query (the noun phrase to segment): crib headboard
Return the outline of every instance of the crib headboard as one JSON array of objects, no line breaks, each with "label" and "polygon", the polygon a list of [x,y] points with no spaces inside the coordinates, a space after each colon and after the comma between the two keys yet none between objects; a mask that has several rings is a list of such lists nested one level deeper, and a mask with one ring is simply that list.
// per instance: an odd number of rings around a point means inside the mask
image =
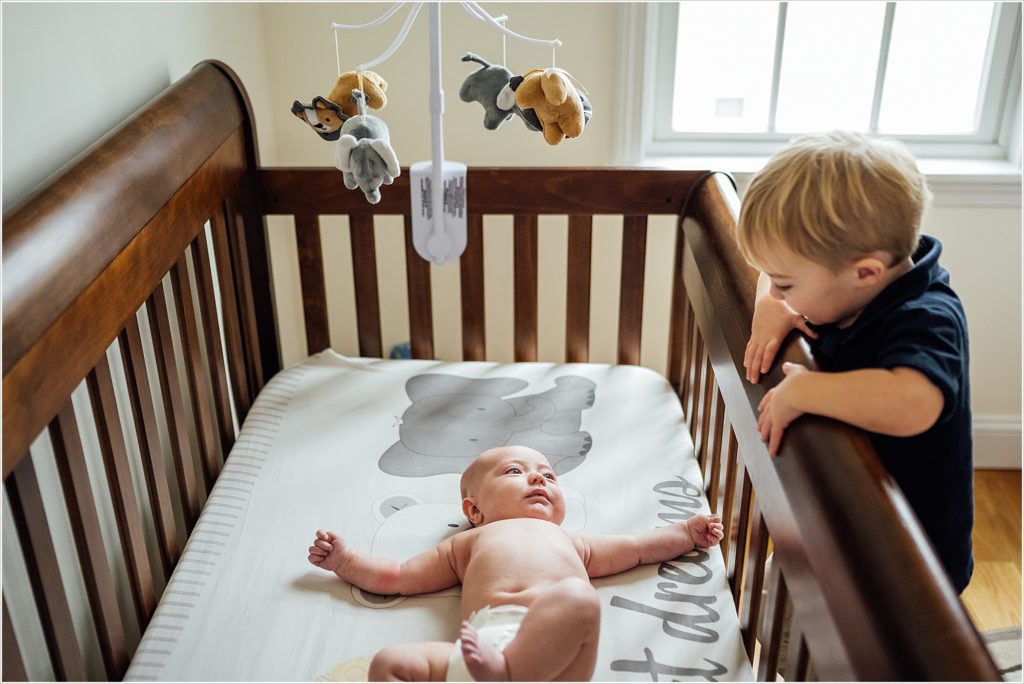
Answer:
[{"label": "crib headboard", "polygon": [[[319,218],[327,214],[348,215],[359,355],[383,356],[374,221],[379,214],[404,215],[410,345],[415,358],[434,358],[430,265],[414,255],[411,239],[408,173],[401,175],[375,206],[342,187],[335,169],[260,167],[250,105],[236,74],[219,62],[204,62],[71,163],[3,219],[3,482],[43,638],[57,679],[86,679],[88,656],[78,643],[60,569],[52,561],[52,529],[36,469],[37,451],[56,465],[88,609],[104,675],[120,679],[181,549],[255,395],[282,364],[264,217],[293,215],[307,349],[315,353],[330,344]],[[749,654],[766,610],[771,628],[761,635],[760,678],[774,678],[783,606],[793,605],[792,679],[813,671],[823,679],[997,679],[999,675],[900,494],[895,491],[863,435],[836,422],[806,416],[791,427],[781,457],[770,459],[756,432],[756,406],[766,389],[782,378],[776,368],[760,386],[743,382],[742,363],[756,277],[738,255],[733,238],[738,200],[725,175],[648,169],[471,168],[468,248],[460,261],[463,359],[486,360],[483,244],[485,215],[513,215],[514,347],[516,360],[540,360],[538,349],[538,215],[569,216],[565,361],[588,361],[594,216],[623,215],[617,353],[619,363],[639,364],[648,216],[678,216],[670,329],[664,344],[671,382],[678,392],[705,471],[709,500],[731,526],[724,550]],[[115,524],[122,568],[111,568],[83,446],[82,423],[91,419],[99,449]],[[4,588],[3,679],[25,679],[26,636]],[[782,352],[787,359],[814,363],[795,339]],[[132,605],[119,607],[115,578],[125,575]],[[777,560],[767,578],[763,568],[770,540]],[[144,488],[133,483],[132,468],[143,473]]]}]

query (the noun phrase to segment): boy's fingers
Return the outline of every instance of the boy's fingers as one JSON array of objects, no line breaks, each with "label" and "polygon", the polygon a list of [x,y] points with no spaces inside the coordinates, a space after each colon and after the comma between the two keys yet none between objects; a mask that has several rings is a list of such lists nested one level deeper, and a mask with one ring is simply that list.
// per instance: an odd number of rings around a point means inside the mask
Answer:
[{"label": "boy's fingers", "polygon": [[771,437],[769,448],[770,455],[774,456],[778,455],[779,446],[782,438],[783,431],[782,429],[772,428]]}]

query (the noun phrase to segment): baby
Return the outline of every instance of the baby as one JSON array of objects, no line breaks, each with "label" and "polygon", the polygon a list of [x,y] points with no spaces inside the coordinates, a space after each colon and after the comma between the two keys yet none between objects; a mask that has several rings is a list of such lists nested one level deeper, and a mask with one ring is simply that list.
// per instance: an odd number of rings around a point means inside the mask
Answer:
[{"label": "baby", "polygon": [[368,670],[370,681],[589,681],[595,669],[600,622],[600,599],[588,578],[612,575],[640,565],[670,560],[699,546],[714,546],[724,537],[720,516],[697,515],[686,521],[630,535],[592,536],[571,533],[561,528],[567,508],[554,471],[543,454],[523,446],[497,447],[481,454],[465,471],[461,480],[462,509],[473,527],[449,537],[432,550],[404,561],[373,557],[347,547],[337,534],[319,530],[309,552],[308,561],[371,593],[408,595],[434,592],[462,583],[460,639],[456,642],[426,642],[386,647],[375,655]]}]

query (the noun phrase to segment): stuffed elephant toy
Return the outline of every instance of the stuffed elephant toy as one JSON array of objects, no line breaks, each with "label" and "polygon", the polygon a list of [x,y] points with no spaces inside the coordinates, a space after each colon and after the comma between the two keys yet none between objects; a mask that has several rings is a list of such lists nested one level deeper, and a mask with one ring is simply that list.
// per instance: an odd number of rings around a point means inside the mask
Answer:
[{"label": "stuffed elephant toy", "polygon": [[465,102],[478,101],[485,109],[484,126],[487,130],[495,130],[514,115],[519,115],[530,130],[540,130],[539,123],[535,126],[524,115],[522,109],[515,104],[514,97],[501,100],[500,96],[513,76],[512,72],[503,66],[491,64],[471,51],[462,57],[461,61],[475,61],[483,66],[466,77],[460,89],[460,99]]},{"label": "stuffed elephant toy", "polygon": [[[399,161],[390,144],[389,130],[383,120],[373,115],[360,114],[348,119],[341,128],[336,153],[335,166],[342,171],[345,185],[349,189],[361,188],[370,204],[380,203],[380,196],[379,188],[382,184],[389,185],[400,173]],[[360,91],[354,91],[353,97]]]}]

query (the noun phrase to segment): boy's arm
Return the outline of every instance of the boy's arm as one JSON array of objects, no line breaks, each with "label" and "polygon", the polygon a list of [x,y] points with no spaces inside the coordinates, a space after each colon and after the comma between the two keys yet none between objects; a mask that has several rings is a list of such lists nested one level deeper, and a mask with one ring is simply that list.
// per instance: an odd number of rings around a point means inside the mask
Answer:
[{"label": "boy's arm", "polygon": [[373,556],[349,548],[336,533],[318,530],[313,545],[309,550],[309,562],[333,573],[366,591],[383,595],[411,595],[443,590],[460,582],[455,566],[451,536],[434,548],[402,562],[389,558]]},{"label": "boy's arm", "polygon": [[818,334],[809,328],[806,320],[790,308],[783,300],[777,299],[770,293],[771,281],[767,275],[760,273],[757,282],[754,311],[751,327],[751,334],[745,350],[744,365],[747,380],[752,383],[757,383],[761,375],[768,371],[783,341],[792,329],[796,328],[812,338],[816,338]]},{"label": "boy's arm", "polygon": [[686,521],[629,535],[581,536],[583,562],[590,577],[603,577],[619,573],[640,565],[661,562],[675,558],[691,550],[696,546],[712,546],[718,544],[724,534],[720,516],[697,515]]},{"label": "boy's arm", "polygon": [[786,363],[782,367],[786,377],[762,399],[758,424],[763,441],[769,442],[769,453],[777,454],[783,432],[794,419],[806,412],[836,419],[875,433],[901,437],[913,436],[929,429],[938,419],[944,407],[945,400],[942,391],[920,371],[905,367],[889,369],[873,368],[834,373],[810,371],[797,364]]}]

